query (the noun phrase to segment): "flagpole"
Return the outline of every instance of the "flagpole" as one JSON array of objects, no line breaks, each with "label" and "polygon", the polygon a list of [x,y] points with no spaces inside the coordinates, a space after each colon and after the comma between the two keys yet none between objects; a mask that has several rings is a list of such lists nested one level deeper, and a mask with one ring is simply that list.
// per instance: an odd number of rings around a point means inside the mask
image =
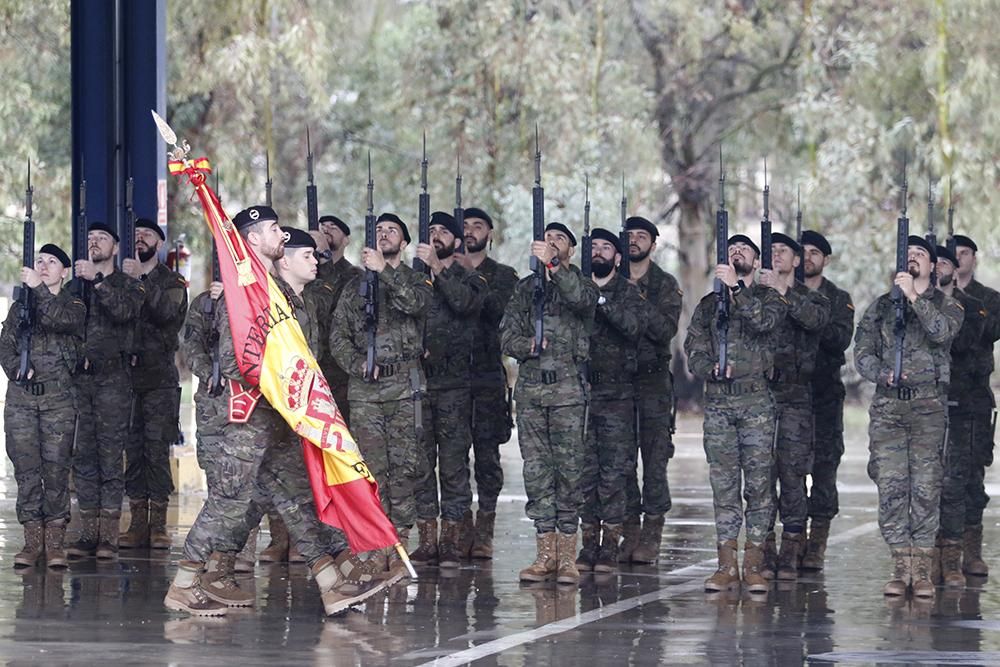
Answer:
[{"label": "flagpole", "polygon": [[417,579],[418,577],[405,549],[401,543],[396,543],[395,548],[397,553],[400,557],[406,568],[412,580],[413,579]]}]

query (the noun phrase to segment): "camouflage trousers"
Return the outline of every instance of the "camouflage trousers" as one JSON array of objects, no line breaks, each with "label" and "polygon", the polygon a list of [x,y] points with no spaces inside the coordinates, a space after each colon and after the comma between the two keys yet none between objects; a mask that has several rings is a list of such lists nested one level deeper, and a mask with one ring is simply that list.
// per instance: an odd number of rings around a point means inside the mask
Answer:
[{"label": "camouflage trousers", "polygon": [[[470,509],[472,497],[468,454],[472,443],[472,437],[469,419],[471,408],[471,397],[468,388],[456,389],[429,390],[425,401],[423,446],[426,460],[422,476],[416,490],[417,516],[423,520],[437,519],[439,514],[443,520],[460,521],[466,511]],[[440,504],[438,493],[440,483]]]},{"label": "camouflage trousers", "polygon": [[337,406],[344,418],[345,422],[350,430],[350,404],[348,398],[349,375],[344,371],[333,361],[329,359],[322,367],[323,373],[328,382],[335,402]]},{"label": "camouflage trousers", "polygon": [[974,485],[971,477],[973,458],[973,425],[975,421],[975,415],[962,411],[957,406],[949,409],[948,420],[948,439],[943,458],[943,474],[940,501],[939,534],[945,540],[961,540],[966,526],[967,508],[967,488]]},{"label": "camouflage trousers", "polygon": [[631,398],[621,400],[591,400],[588,429],[584,445],[585,449],[584,465],[581,483],[583,500],[580,515],[582,523],[595,524],[602,522],[620,524],[624,520],[626,503],[625,484],[629,469],[634,471],[635,461],[635,401]]},{"label": "camouflage trousers", "polygon": [[126,443],[125,493],[132,500],[147,499],[157,501],[167,501],[174,490],[170,466],[170,448],[177,439],[181,389],[178,385],[134,390],[131,410],[132,420],[129,437]]},{"label": "camouflage trousers", "polygon": [[773,510],[772,477],[775,409],[770,392],[766,389],[738,395],[715,394],[711,385],[706,388],[706,398],[704,424],[704,445],[712,490],[717,536],[719,542],[738,539],[745,515],[747,540],[760,544],[767,534]]},{"label": "camouflage trousers", "polygon": [[843,394],[826,395],[814,392],[813,401],[813,462],[808,502],[808,514],[810,518],[832,520],[839,512],[839,499],[836,485],[837,473],[841,459],[844,453],[843,422]]},{"label": "camouflage trousers", "polygon": [[380,499],[383,509],[397,530],[412,528],[417,516],[416,503],[416,489],[424,474],[425,459],[422,446],[417,440],[413,400],[408,399],[381,402],[352,401],[352,431],[367,466],[379,486]]},{"label": "camouflage trousers", "polygon": [[812,467],[814,425],[810,386],[784,385],[774,391],[777,413],[777,431],[771,487],[773,495],[773,505],[769,528],[773,529],[779,512],[784,529],[799,533],[805,526],[808,514],[808,504],[806,486],[806,478]]},{"label": "camouflage trousers", "polygon": [[70,517],[69,476],[76,412],[76,407],[72,390],[67,379],[61,388],[56,382],[44,384],[45,395],[35,396],[26,388],[9,382],[4,410],[4,425],[7,455],[13,463],[15,480],[17,484],[16,515],[20,523]]},{"label": "camouflage trousers", "polygon": [[527,498],[526,515],[533,520],[538,534],[557,531],[573,535],[577,530],[582,498],[581,485],[584,463],[583,431],[584,405],[573,405],[548,407],[525,405],[517,408],[518,439],[523,461],[523,476]]},{"label": "camouflage trousers", "polygon": [[129,377],[124,369],[115,369],[101,373],[80,375],[75,378],[78,390],[78,430],[73,462],[74,482],[80,509],[121,511],[123,496],[123,455],[128,423],[131,388]]},{"label": "camouflage trousers", "polygon": [[986,469],[993,463],[995,403],[993,393],[987,377],[985,381],[977,382],[968,394],[966,402],[972,404],[971,425],[971,465],[966,488],[966,512],[965,525],[976,526],[982,523],[984,510],[990,499],[985,489],[985,479]]},{"label": "camouflage trousers", "polygon": [[941,461],[946,415],[942,401],[935,397],[906,400],[876,394],[870,409],[868,475],[878,486],[879,502],[879,524],[883,538],[890,547],[913,546],[930,549],[934,546],[939,524],[939,509],[943,468]]},{"label": "camouflage trousers", "polygon": [[479,511],[495,513],[497,500],[502,489],[504,480],[499,447],[511,438],[510,416],[508,411],[505,381],[501,373],[498,383],[487,386],[474,386],[472,390],[472,422],[471,426],[474,457],[474,472]]},{"label": "camouflage trousers", "polygon": [[[668,463],[675,453],[671,433],[672,423],[673,399],[672,386],[669,377],[664,378],[651,376],[636,383],[636,407],[638,419],[639,442],[638,451],[632,451],[632,461],[628,467],[626,479],[626,503],[625,518],[635,520],[643,513],[649,515],[660,515],[670,511],[672,504],[667,474]],[[642,488],[640,492],[638,481],[638,459],[641,454],[642,464]],[[632,437],[633,449],[635,441]]]}]

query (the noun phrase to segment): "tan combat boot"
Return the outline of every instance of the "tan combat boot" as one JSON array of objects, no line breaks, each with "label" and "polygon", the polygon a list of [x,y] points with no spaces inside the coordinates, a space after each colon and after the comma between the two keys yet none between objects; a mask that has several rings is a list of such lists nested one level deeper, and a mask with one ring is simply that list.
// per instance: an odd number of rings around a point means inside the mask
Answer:
[{"label": "tan combat boot", "polygon": [[438,547],[439,559],[439,566],[442,568],[459,568],[461,565],[461,555],[459,549],[459,541],[461,526],[461,522],[457,521],[443,520],[441,522],[440,538]]},{"label": "tan combat boot", "polygon": [[149,503],[149,531],[150,535],[149,540],[150,548],[155,549],[170,549],[171,545],[171,540],[166,528],[166,522],[168,506],[168,501],[155,501],[151,500]]},{"label": "tan combat boot", "polygon": [[401,571],[389,578],[383,578],[373,571],[372,564],[361,559],[346,549],[335,558],[327,555],[323,557],[312,566],[311,570],[320,592],[326,615],[331,616],[339,614],[393,585],[403,577]]},{"label": "tan combat boot", "polygon": [[639,518],[626,518],[623,527],[623,539],[619,547],[619,563],[628,563],[632,562],[633,553],[638,545],[641,532],[641,524]]},{"label": "tan combat boot", "polygon": [[932,561],[934,548],[912,547],[911,552],[911,565],[912,587],[914,597],[925,598],[935,597],[936,589],[935,585],[931,578]]},{"label": "tan combat boot", "polygon": [[802,559],[800,567],[804,570],[816,571],[823,570],[825,554],[830,527],[830,521],[826,519],[819,519],[813,518],[810,523],[808,540],[805,549],[805,553]]},{"label": "tan combat boot", "polygon": [[950,540],[944,539],[941,544],[941,555],[940,559],[941,569],[941,580],[944,585],[951,588],[964,588],[966,584],[966,579],[962,571],[961,563],[962,561],[962,544],[957,540]]},{"label": "tan combat boot", "polygon": [[588,523],[583,523],[581,526],[581,548],[575,563],[579,572],[586,572],[594,570],[600,551],[600,524]]},{"label": "tan combat boot", "polygon": [[147,500],[135,500],[129,499],[130,521],[127,531],[119,535],[119,547],[125,549],[144,548],[149,546],[149,504]]},{"label": "tan combat boot", "polygon": [[425,566],[436,565],[438,561],[438,523],[436,519],[418,520],[417,525],[419,540],[418,548],[408,555],[412,564],[416,566]]},{"label": "tan combat boot", "polygon": [[777,555],[776,538],[775,534],[772,530],[766,536],[762,547],[764,556],[761,574],[766,580],[774,580],[777,569]]},{"label": "tan combat boot", "polygon": [[557,532],[557,557],[558,563],[556,577],[557,584],[575,585],[579,583],[580,577],[580,573],[575,564],[577,537],[575,532],[570,534]]},{"label": "tan combat boot", "polygon": [[68,564],[67,556],[64,545],[66,523],[66,519],[51,519],[45,523],[44,536],[46,564],[50,568],[66,568]]},{"label": "tan combat boot", "polygon": [[204,571],[200,576],[201,589],[212,599],[230,607],[249,607],[254,605],[256,596],[254,591],[241,589],[234,577],[236,554],[220,552],[213,552],[206,563]]},{"label": "tan combat boot", "polygon": [[77,541],[67,548],[67,555],[71,558],[85,558],[94,556],[99,538],[99,510],[80,510],[80,529]]},{"label": "tan combat boot", "polygon": [[289,547],[289,538],[286,526],[276,511],[273,510],[268,513],[268,522],[270,537],[270,541],[266,548],[258,555],[259,562],[284,562],[287,560]]},{"label": "tan combat boot", "polygon": [[485,512],[481,510],[476,513],[474,536],[474,540],[471,552],[471,558],[476,559],[492,559],[493,555],[493,537],[494,535],[496,512]]},{"label": "tan combat boot", "polygon": [[98,560],[111,560],[117,558],[118,554],[118,537],[120,533],[120,511],[101,509],[99,517],[99,538],[96,550],[96,556]]},{"label": "tan combat boot", "polygon": [[520,581],[529,582],[542,582],[551,580],[555,577],[558,567],[557,544],[557,535],[554,531],[536,535],[536,560],[526,568],[520,571],[519,576]]},{"label": "tan combat boot", "polygon": [[199,576],[202,564],[197,562],[181,560],[178,566],[178,570],[164,599],[164,604],[167,609],[174,611],[183,611],[195,616],[224,616],[227,612],[227,606],[210,598],[201,587]]},{"label": "tan combat boot", "polygon": [[883,589],[884,596],[904,596],[910,583],[912,578],[911,571],[911,559],[909,547],[892,548],[892,556],[894,564],[892,578],[885,585]]},{"label": "tan combat boot", "polygon": [[254,572],[256,561],[256,555],[257,539],[259,532],[259,525],[251,530],[242,550],[237,554],[234,568],[236,572],[243,573],[250,573]]},{"label": "tan combat boot", "polygon": [[631,559],[632,563],[655,564],[658,558],[664,523],[664,515],[648,515],[644,516],[638,544],[632,554]]},{"label": "tan combat boot", "polygon": [[716,572],[705,580],[704,589],[708,592],[718,592],[731,590],[740,584],[739,573],[737,563],[737,545],[736,540],[728,540],[723,542],[719,542],[717,546],[718,554],[718,567]]},{"label": "tan combat boot", "polygon": [[964,533],[963,544],[963,570],[966,575],[978,576],[983,577],[988,576],[989,570],[988,566],[982,558],[982,550],[983,528],[981,524],[974,526],[966,526]]},{"label": "tan combat boot", "polygon": [[595,573],[614,573],[618,570],[619,545],[622,535],[623,529],[622,524],[614,524],[604,523],[600,548],[597,561],[594,567]]},{"label": "tan combat boot", "polygon": [[305,563],[306,561],[305,557],[301,555],[301,554],[290,539],[289,542],[289,547],[287,555],[287,559],[290,564],[301,563]]},{"label": "tan combat boot", "polygon": [[769,591],[770,584],[761,574],[764,556],[762,546],[756,545],[749,541],[747,541],[744,548],[743,569],[743,583],[750,594],[765,593]]},{"label": "tan combat boot", "polygon": [[43,522],[39,520],[29,521],[23,524],[24,540],[24,546],[14,557],[14,564],[15,568],[26,567],[33,567],[39,560],[42,556],[44,551],[44,533]]},{"label": "tan combat boot", "polygon": [[465,559],[471,558],[471,553],[475,539],[475,528],[472,510],[468,508],[463,515],[458,536],[457,546],[460,558]]},{"label": "tan combat boot", "polygon": [[804,537],[802,533],[790,533],[786,531],[782,533],[782,540],[779,555],[778,553],[777,579],[783,581],[797,581],[799,556],[804,542]]}]

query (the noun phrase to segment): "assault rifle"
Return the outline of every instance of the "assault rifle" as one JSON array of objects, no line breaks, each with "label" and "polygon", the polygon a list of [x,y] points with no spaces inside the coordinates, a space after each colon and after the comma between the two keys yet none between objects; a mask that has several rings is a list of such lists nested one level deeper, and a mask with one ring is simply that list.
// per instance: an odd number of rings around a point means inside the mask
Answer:
[{"label": "assault rifle", "polygon": [[797,190],[796,234],[795,239],[799,246],[799,250],[798,254],[799,260],[799,264],[795,269],[795,281],[802,283],[805,279],[805,271],[804,251],[802,245],[802,220],[801,197],[801,187],[799,186]]},{"label": "assault rifle", "polygon": [[[933,192],[930,175],[928,175],[928,193],[927,204],[928,208],[927,221],[927,232],[924,239],[929,243],[931,247],[936,249],[937,245],[937,236],[935,230],[933,214],[934,214]],[[932,265],[930,277],[932,287],[937,285],[937,273],[936,266]]]},{"label": "assault rifle", "polygon": [[[546,296],[545,276],[546,268],[536,256],[532,255],[530,259],[530,267],[534,275],[534,283],[532,301],[535,322],[534,343],[535,356],[539,356],[542,351],[544,336],[544,312]],[[536,124],[535,141],[536,146],[535,159],[535,179],[532,191],[532,209],[533,241],[545,241],[544,202],[544,190],[541,184],[541,152],[539,147],[538,128]]]},{"label": "assault rifle", "polygon": [[592,278],[592,240],[590,232],[590,217],[591,203],[589,197],[589,176],[585,176],[585,194],[584,221],[583,236],[581,242],[581,256],[580,261],[582,274],[588,278]]},{"label": "assault rifle", "polygon": [[460,153],[456,159],[456,183],[455,206],[453,216],[456,222],[456,228],[460,231],[461,237],[458,239],[461,243],[456,252],[465,253],[464,236],[464,209],[462,206],[462,181],[460,159]]},{"label": "assault rifle", "polygon": [[[718,336],[718,379],[725,379],[727,375],[728,356],[727,354],[730,311],[729,305],[729,287],[716,277],[714,288],[717,299],[716,325]],[[725,178],[722,159],[722,149],[720,144],[720,176],[719,180],[720,198],[719,207],[716,214],[716,259],[718,265],[729,264],[728,241],[728,213],[725,207],[725,197],[724,190]]]},{"label": "assault rifle", "polygon": [[949,186],[948,190],[949,196],[949,204],[947,214],[947,235],[946,246],[951,253],[955,255],[957,249],[957,245],[954,237],[953,214],[954,216],[953,195],[953,190],[951,178],[949,178]]},{"label": "assault rifle", "polygon": [[[31,345],[32,331],[35,319],[35,299],[32,290],[25,282],[15,289],[13,295],[16,303],[20,306],[17,328],[17,345],[20,355],[18,370],[14,382],[22,387],[30,382],[28,376],[31,370]],[[28,268],[34,268],[35,224],[33,220],[33,188],[31,184],[30,163],[29,158],[27,173],[27,186],[25,194],[25,218],[23,224],[22,265]]]},{"label": "assault rifle", "polygon": [[[894,284],[891,293],[891,299],[894,305],[895,317],[894,327],[895,353],[893,384],[897,388],[902,386],[903,355],[906,324],[906,298],[899,286]],[[906,215],[907,211],[907,193],[906,164],[904,158],[901,200],[901,214],[897,221],[896,264],[896,273],[902,273],[907,271],[908,257],[909,220]]]},{"label": "assault rifle", "polygon": [[123,228],[119,231],[120,239],[120,250],[119,257],[123,268],[125,259],[136,259],[135,242],[135,224],[136,218],[134,208],[134,178],[130,175],[127,180],[125,186],[125,215],[123,221]]},{"label": "assault rifle", "polygon": [[[428,162],[426,154],[426,133],[423,134],[423,150],[421,164],[421,173],[420,180],[421,192],[418,197],[418,243],[429,244],[430,198],[427,189],[427,174]],[[423,260],[418,257],[413,258],[413,270],[429,274],[429,268]]]},{"label": "assault rifle", "polygon": [[272,207],[272,189],[273,183],[270,175],[269,162],[269,151],[267,151],[265,156],[266,160],[266,171],[265,194],[265,203],[268,207]]},{"label": "assault rifle", "polygon": [[[378,321],[378,273],[370,269],[366,269],[364,278],[359,285],[359,292],[364,301],[365,327],[367,347],[365,374],[365,379],[369,381],[375,381],[376,355],[376,341]],[[367,209],[365,219],[365,248],[377,249],[376,224],[376,217],[374,213],[373,190],[374,186],[371,173],[371,157],[369,151],[368,158]]]},{"label": "assault rifle", "polygon": [[[306,189],[307,203],[307,212],[308,230],[315,231],[319,229],[319,223],[317,189],[314,180],[314,159],[311,147],[311,140],[308,125],[307,127],[307,176],[308,180]],[[269,174],[268,181],[270,181]]]},{"label": "assault rifle", "polygon": [[622,249],[622,260],[618,268],[618,272],[626,279],[630,279],[629,241],[629,235],[626,226],[628,204],[625,189],[625,176],[623,171],[622,178],[622,193],[620,217],[621,217],[621,223],[619,235],[619,243]]},{"label": "assault rifle", "polygon": [[764,162],[763,212],[763,216],[760,224],[761,234],[761,269],[770,271],[773,267],[772,238],[771,240],[772,226],[769,217],[769,186],[767,176],[766,156]]},{"label": "assault rifle", "polygon": [[[209,323],[208,346],[211,359],[211,372],[208,392],[210,396],[216,397],[222,394],[224,389],[221,373],[221,365],[219,345],[220,341],[219,332],[215,322],[218,305],[216,299],[208,298],[203,303],[202,307],[205,318]],[[221,274],[218,257],[217,246],[213,235],[211,249],[211,264],[212,282],[221,282]],[[221,206],[222,200],[219,184],[219,172],[217,168],[215,188],[217,197]]]}]

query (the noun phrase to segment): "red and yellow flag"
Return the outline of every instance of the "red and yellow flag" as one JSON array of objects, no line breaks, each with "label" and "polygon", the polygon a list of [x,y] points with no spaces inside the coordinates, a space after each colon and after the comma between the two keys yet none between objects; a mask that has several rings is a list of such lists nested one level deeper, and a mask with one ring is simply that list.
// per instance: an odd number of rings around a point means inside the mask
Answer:
[{"label": "red and yellow flag", "polygon": [[400,542],[393,526],[382,510],[375,481],[367,468],[335,402],[328,384],[284,295],[254,253],[249,251],[206,180],[210,167],[206,158],[193,161],[171,161],[171,174],[186,175],[194,186],[218,250],[220,270],[238,365],[246,383],[255,386],[301,438],[305,463],[320,521],[344,530],[352,550],[357,553],[394,545]]}]

